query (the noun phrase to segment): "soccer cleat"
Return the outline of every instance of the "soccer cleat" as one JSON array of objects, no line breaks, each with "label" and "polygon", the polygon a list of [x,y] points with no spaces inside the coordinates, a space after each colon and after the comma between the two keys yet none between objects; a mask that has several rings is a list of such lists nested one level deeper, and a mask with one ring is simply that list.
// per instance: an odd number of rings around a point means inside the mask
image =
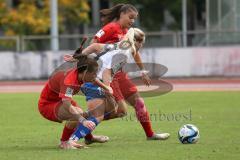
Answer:
[{"label": "soccer cleat", "polygon": [[85,139],[85,144],[88,145],[94,143],[104,143],[109,141],[109,137],[108,136],[98,135],[93,135],[93,138],[91,140]]},{"label": "soccer cleat", "polygon": [[71,143],[71,145],[79,149],[84,148],[89,148],[84,145],[86,144],[81,144],[74,141],[69,142]]},{"label": "soccer cleat", "polygon": [[61,141],[61,142],[59,146],[60,149],[75,149],[88,148],[83,145],[71,140],[68,141]]},{"label": "soccer cleat", "polygon": [[169,138],[170,136],[170,134],[168,133],[153,133],[155,134],[151,137],[147,137],[147,140],[165,140]]},{"label": "soccer cleat", "polygon": [[78,149],[75,147],[70,143],[68,142],[70,141],[61,141],[60,145],[59,143],[59,148],[62,149]]}]

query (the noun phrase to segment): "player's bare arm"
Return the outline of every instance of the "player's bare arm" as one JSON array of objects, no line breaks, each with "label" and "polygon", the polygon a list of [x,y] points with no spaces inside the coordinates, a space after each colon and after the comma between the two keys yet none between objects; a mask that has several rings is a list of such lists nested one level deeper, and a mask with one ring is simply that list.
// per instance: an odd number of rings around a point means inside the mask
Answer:
[{"label": "player's bare arm", "polygon": [[151,80],[147,74],[147,71],[146,71],[142,62],[142,60],[139,52],[137,51],[135,55],[133,56],[134,58],[134,60],[137,65],[141,71],[142,77],[142,81],[143,79],[144,84],[148,86],[151,85]]},{"label": "player's bare arm", "polygon": [[82,51],[82,54],[86,55],[93,54],[91,53],[99,54],[103,52],[107,52],[116,48],[114,44],[108,44],[96,43],[92,43],[91,45],[86,48]]},{"label": "player's bare arm", "polygon": [[[83,116],[83,112],[80,108],[76,107],[74,107],[68,99],[63,99],[62,102],[63,102],[61,107],[60,107],[58,115],[61,116],[58,118],[66,118],[70,120],[77,121],[78,121],[83,124],[83,125],[91,130],[93,130],[95,128],[95,124],[93,122],[86,120]],[[68,116],[72,117],[73,118],[68,118]],[[61,108],[62,106],[62,110]]]}]

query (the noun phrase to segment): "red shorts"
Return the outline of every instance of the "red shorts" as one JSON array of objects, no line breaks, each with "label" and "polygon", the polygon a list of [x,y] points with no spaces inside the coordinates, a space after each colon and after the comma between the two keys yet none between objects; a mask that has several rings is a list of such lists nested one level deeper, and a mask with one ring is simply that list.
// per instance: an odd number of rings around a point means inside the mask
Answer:
[{"label": "red shorts", "polygon": [[129,78],[127,74],[121,71],[114,75],[113,82],[112,80],[111,86],[113,89],[113,96],[115,97],[116,101],[118,101],[129,98],[129,97],[137,92],[137,88],[135,84],[133,84],[131,80]]},{"label": "red shorts", "polygon": [[[61,123],[62,121],[57,118],[57,112],[59,108],[62,104],[62,101],[58,101],[54,102],[52,101],[48,101],[40,99],[38,104],[38,108],[41,115],[45,118],[51,121],[57,122]],[[79,107],[75,101],[73,100],[71,100],[71,104],[76,107]]]}]

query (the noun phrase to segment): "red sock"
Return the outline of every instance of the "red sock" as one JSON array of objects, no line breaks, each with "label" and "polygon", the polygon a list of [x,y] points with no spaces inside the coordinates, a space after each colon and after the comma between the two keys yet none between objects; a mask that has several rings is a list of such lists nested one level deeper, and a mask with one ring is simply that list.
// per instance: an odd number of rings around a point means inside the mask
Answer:
[{"label": "red sock", "polygon": [[74,129],[67,128],[65,124],[62,134],[61,141],[68,141],[70,137],[73,133],[75,131],[75,127]]},{"label": "red sock", "polygon": [[147,137],[152,137],[154,133],[152,129],[150,119],[149,114],[144,104],[144,103],[143,99],[137,99],[135,106],[135,109],[136,115],[142,126],[144,130]]},{"label": "red sock", "polygon": [[87,134],[84,138],[87,140],[92,140],[93,136],[90,132],[89,134]]}]

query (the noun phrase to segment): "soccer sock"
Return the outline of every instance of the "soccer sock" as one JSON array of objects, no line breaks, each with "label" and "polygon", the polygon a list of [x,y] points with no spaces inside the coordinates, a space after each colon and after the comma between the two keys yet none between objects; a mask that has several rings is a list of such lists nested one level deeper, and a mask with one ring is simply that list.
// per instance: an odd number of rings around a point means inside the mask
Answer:
[{"label": "soccer sock", "polygon": [[75,129],[76,128],[70,129],[72,128],[67,128],[67,127],[65,124],[62,134],[61,141],[68,141],[71,135],[74,133]]},{"label": "soccer sock", "polygon": [[152,137],[154,133],[152,129],[150,119],[149,114],[144,103],[144,100],[142,98],[138,98],[140,99],[137,99],[135,105],[135,109],[136,115],[142,126],[144,130],[147,137]]},{"label": "soccer sock", "polygon": [[[76,141],[80,139],[81,138],[85,137],[87,134],[91,133],[91,130],[86,127],[82,124],[79,124],[75,131],[70,138],[72,140]],[[94,117],[89,117],[87,120],[94,122],[97,127],[98,123],[98,122],[96,118]]]}]

